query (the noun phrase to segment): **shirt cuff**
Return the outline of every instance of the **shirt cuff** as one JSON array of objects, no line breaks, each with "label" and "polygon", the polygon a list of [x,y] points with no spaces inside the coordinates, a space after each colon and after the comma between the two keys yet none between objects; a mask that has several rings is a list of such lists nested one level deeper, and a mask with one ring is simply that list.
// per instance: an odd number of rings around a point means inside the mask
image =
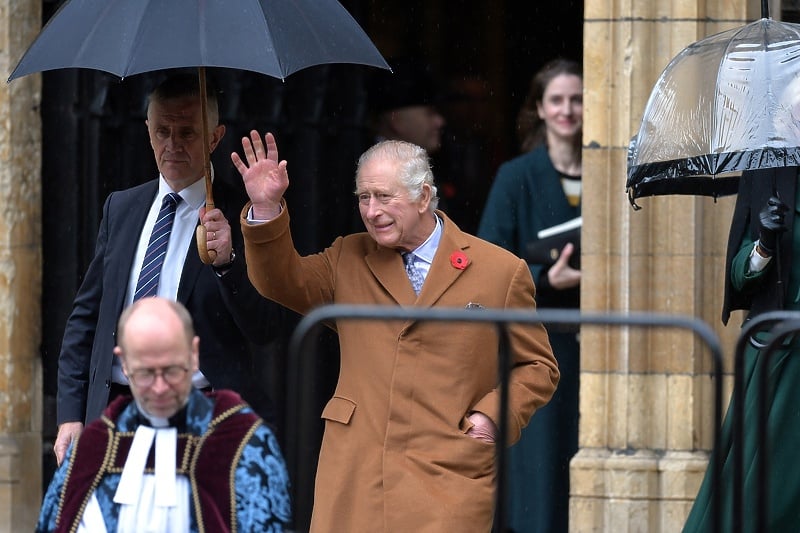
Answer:
[{"label": "shirt cuff", "polygon": [[[252,204],[248,210],[246,220],[249,225],[259,224],[268,222],[273,219],[255,219],[253,215],[253,209]],[[279,205],[279,215],[282,211],[282,205]]]},{"label": "shirt cuff", "polygon": [[755,250],[758,245],[758,241],[753,245],[753,249],[751,251],[749,261],[749,268],[750,272],[760,272],[768,265],[772,258],[770,257],[763,257]]}]

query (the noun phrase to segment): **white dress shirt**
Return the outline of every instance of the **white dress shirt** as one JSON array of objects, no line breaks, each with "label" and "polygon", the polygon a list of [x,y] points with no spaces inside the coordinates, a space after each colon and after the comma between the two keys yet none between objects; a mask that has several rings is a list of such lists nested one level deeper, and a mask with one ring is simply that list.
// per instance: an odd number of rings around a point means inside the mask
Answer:
[{"label": "white dress shirt", "polygon": [[442,220],[435,214],[436,225],[432,233],[421,245],[411,252],[413,255],[413,262],[414,266],[422,275],[425,280],[429,271],[434,257],[438,249],[443,229]]},{"label": "white dress shirt", "polygon": [[[176,301],[184,263],[199,220],[199,209],[204,205],[206,198],[205,179],[200,179],[178,193],[182,200],[177,206],[174,220],[158,284],[157,296]],[[126,291],[125,308],[131,304],[151,234],[159,213],[163,198],[167,194],[174,192],[167,183],[163,176],[159,174],[159,183],[158,192],[153,200],[139,238],[139,242],[134,256]],[[119,360],[115,357],[112,366],[112,382],[126,384],[127,380],[123,373]],[[199,370],[193,377],[193,384],[199,388],[207,387],[210,383]]]}]

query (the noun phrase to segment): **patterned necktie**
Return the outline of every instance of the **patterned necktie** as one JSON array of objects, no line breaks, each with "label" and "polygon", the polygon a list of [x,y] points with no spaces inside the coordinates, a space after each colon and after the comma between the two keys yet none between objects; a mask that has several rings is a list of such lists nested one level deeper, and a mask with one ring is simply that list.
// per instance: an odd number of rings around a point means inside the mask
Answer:
[{"label": "patterned necktie", "polygon": [[424,282],[424,279],[420,271],[414,264],[414,254],[410,252],[402,253],[407,275],[416,294],[419,295]]},{"label": "patterned necktie", "polygon": [[135,301],[143,297],[156,296],[161,272],[177,207],[182,197],[175,193],[170,193],[164,196],[161,208],[151,234],[134,294],[133,299]]}]

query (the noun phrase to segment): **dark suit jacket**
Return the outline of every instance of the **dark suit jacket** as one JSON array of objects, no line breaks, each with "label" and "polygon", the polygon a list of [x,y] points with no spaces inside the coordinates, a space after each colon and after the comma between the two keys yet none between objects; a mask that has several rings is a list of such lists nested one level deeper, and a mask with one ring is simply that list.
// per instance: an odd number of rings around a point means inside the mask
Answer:
[{"label": "dark suit jacket", "polygon": [[[729,236],[726,261],[725,294],[723,306],[722,321],[727,324],[731,311],[739,309],[750,309],[749,317],[766,311],[782,309],[782,304],[785,298],[792,261],[793,225],[795,213],[795,199],[798,175],[798,167],[779,167],[743,172],[740,183]],[[759,290],[753,293],[743,293],[734,289],[731,280],[731,265],[745,238],[754,241],[759,237],[759,213],[775,190],[778,194],[780,199],[790,207],[785,219],[789,231],[784,232],[779,238],[780,269],[772,268],[765,274],[768,276],[760,286]],[[778,272],[783,273],[782,283],[778,283]]]},{"label": "dark suit jacket", "polygon": [[[57,422],[78,421],[88,422],[100,416],[108,401],[117,320],[122,311],[133,258],[148,210],[158,190],[157,179],[142,185],[110,194],[105,203],[94,256],[74,301],[72,312],[66,324],[59,360],[57,402]],[[215,205],[224,213],[232,228],[233,245],[237,255],[231,270],[220,279],[212,269],[200,261],[194,237],[188,250],[176,298],[184,304],[192,315],[196,332],[200,338],[200,368],[213,387],[236,390],[268,422],[274,422],[271,403],[255,371],[251,343],[263,343],[280,334],[284,314],[282,308],[260,296],[247,279],[243,242],[239,224],[239,213],[246,200],[243,192],[217,178],[213,185]]]}]

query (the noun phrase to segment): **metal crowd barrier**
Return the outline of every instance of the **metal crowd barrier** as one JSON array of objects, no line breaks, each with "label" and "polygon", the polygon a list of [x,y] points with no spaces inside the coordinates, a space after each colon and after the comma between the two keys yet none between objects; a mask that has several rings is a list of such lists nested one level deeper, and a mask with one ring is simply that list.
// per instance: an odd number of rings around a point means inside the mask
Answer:
[{"label": "metal crowd barrier", "polygon": [[[347,319],[370,320],[412,320],[495,323],[500,341],[499,360],[501,415],[496,456],[497,472],[495,498],[496,502],[494,532],[505,532],[507,528],[506,505],[506,435],[507,421],[509,365],[510,358],[507,325],[511,323],[519,324],[628,326],[651,328],[674,328],[690,330],[707,345],[713,360],[714,396],[714,449],[719,448],[722,416],[722,352],[719,338],[706,323],[694,317],[648,313],[582,313],[578,310],[556,309],[539,309],[535,311],[449,308],[407,308],[392,306],[328,305],[313,310],[299,322],[290,340],[289,357],[296,361],[314,350],[307,350],[308,339],[321,323]],[[720,491],[714,491],[712,502],[712,531],[719,532]],[[716,459],[712,464],[714,485],[718,486],[721,479],[722,465],[719,454],[713,454]]]}]

